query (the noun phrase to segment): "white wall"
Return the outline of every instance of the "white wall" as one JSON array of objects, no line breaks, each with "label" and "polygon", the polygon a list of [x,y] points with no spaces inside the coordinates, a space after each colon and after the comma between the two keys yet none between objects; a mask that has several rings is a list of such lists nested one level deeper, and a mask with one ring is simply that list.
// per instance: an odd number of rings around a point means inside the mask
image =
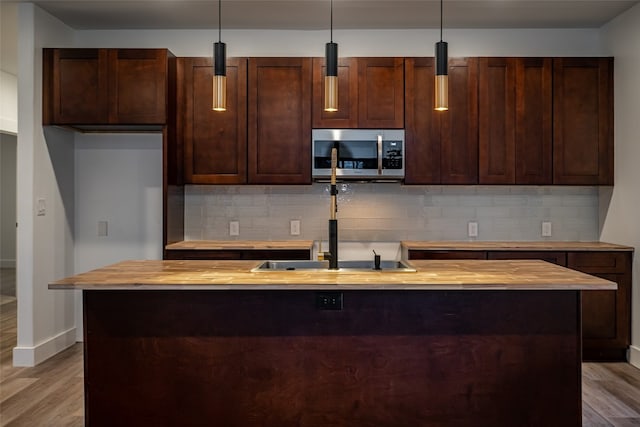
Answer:
[{"label": "white wall", "polygon": [[1,70],[0,71],[0,132],[4,132],[10,134],[16,134],[18,125],[17,120],[17,77],[14,75]]},{"label": "white wall", "polygon": [[[18,339],[13,353],[15,366],[33,366],[75,342],[74,309],[74,298],[72,292],[47,290],[47,284],[52,281],[67,276],[73,272],[73,133],[49,128],[46,139],[42,125],[42,47],[54,45],[64,47],[73,43],[73,32],[60,22],[30,3],[21,3],[18,7],[18,45],[19,49],[18,68],[18,112],[17,171],[17,216],[18,220],[17,245]],[[45,216],[36,216],[36,199],[45,199],[46,211]]]},{"label": "white wall", "polygon": [[0,268],[15,268],[16,256],[16,161],[17,140],[15,135],[9,135],[0,133]]},{"label": "white wall", "polygon": [[[162,134],[75,134],[75,219],[74,236],[75,272],[79,273],[127,259],[162,259]],[[82,308],[81,291],[76,296],[77,341],[82,341]],[[98,222],[107,221],[107,236],[98,236]]]},{"label": "white wall", "polygon": [[[640,250],[640,167],[640,121],[638,117],[640,109],[640,4],[611,22],[603,28],[603,38],[607,48],[615,57],[614,77],[615,85],[615,185],[612,191],[603,191],[601,199],[602,225],[601,239],[628,245]],[[640,258],[636,252],[633,268],[634,272],[632,306],[632,339],[631,362],[640,368],[640,301]]]},{"label": "white wall", "polygon": [[[490,29],[458,30],[445,30],[445,39],[449,44],[449,56],[598,56],[604,54],[598,29],[519,29],[497,30]],[[85,30],[77,32],[77,46],[82,47],[157,47],[168,48],[177,56],[212,56],[212,42],[217,40],[217,30]],[[433,56],[435,42],[440,39],[438,30],[335,30],[333,40],[339,44],[340,56]],[[328,31],[240,30],[223,31],[222,38],[227,44],[228,56],[324,56],[324,47],[328,37]]]}]

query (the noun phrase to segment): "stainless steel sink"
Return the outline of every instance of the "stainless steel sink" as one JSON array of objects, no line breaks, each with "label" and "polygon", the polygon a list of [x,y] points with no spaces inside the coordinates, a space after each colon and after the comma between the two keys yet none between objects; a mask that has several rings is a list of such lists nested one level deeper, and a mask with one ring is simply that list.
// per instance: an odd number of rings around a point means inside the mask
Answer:
[{"label": "stainless steel sink", "polygon": [[339,270],[329,270],[329,261],[305,260],[285,260],[283,261],[265,261],[250,271],[255,272],[272,272],[295,271],[325,271],[348,272],[374,272],[378,271],[387,272],[415,272],[416,270],[408,264],[403,261],[381,261],[380,266],[380,270],[374,270],[374,260],[347,260],[339,261],[338,266]]}]

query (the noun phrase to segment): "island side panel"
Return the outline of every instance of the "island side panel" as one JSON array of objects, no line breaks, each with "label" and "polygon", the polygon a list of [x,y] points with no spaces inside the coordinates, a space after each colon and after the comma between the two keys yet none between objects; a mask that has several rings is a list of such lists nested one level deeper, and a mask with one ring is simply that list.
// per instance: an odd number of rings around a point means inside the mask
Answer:
[{"label": "island side panel", "polygon": [[205,425],[238,426],[512,426],[516,425],[581,426],[580,326],[579,291],[407,291],[385,290],[343,291],[343,310],[317,310],[316,291],[107,291],[84,291],[86,418],[86,426],[198,426]]}]

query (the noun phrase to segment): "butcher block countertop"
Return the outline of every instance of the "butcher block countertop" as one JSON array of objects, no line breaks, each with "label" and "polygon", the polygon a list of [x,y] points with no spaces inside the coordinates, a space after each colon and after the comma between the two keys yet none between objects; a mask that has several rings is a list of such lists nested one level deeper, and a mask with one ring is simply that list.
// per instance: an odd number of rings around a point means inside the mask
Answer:
[{"label": "butcher block countertop", "polygon": [[164,261],[125,261],[50,283],[49,289],[119,290],[326,290],[346,289],[361,290],[578,290],[617,289],[616,283],[538,260],[497,261],[477,260],[431,260],[409,261],[417,272],[359,271],[355,272],[322,270],[308,271],[280,271],[250,272],[260,261],[210,261],[206,260]]},{"label": "butcher block countertop", "polygon": [[626,246],[602,242],[581,242],[559,241],[401,241],[402,249],[413,250],[445,250],[449,251],[462,250],[467,251],[471,250],[478,251],[634,251],[633,247]]},{"label": "butcher block countertop", "polygon": [[313,245],[313,241],[309,240],[264,241],[236,240],[238,241],[208,240],[190,240],[188,241],[182,241],[166,245],[166,250],[266,250],[270,249],[287,250],[310,250]]}]

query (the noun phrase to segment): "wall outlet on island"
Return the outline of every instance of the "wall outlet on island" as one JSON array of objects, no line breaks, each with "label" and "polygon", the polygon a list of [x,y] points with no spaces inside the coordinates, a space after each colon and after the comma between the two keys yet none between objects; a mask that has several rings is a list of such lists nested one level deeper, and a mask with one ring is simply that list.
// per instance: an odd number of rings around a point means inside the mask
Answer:
[{"label": "wall outlet on island", "polygon": [[230,221],[229,224],[229,235],[232,236],[239,236],[239,221]]},{"label": "wall outlet on island", "polygon": [[290,223],[290,234],[293,235],[300,235],[300,227],[301,221],[299,220],[291,220]]},{"label": "wall outlet on island", "polygon": [[543,221],[542,224],[542,229],[541,233],[543,237],[551,237],[552,235],[552,223],[549,221]]}]

